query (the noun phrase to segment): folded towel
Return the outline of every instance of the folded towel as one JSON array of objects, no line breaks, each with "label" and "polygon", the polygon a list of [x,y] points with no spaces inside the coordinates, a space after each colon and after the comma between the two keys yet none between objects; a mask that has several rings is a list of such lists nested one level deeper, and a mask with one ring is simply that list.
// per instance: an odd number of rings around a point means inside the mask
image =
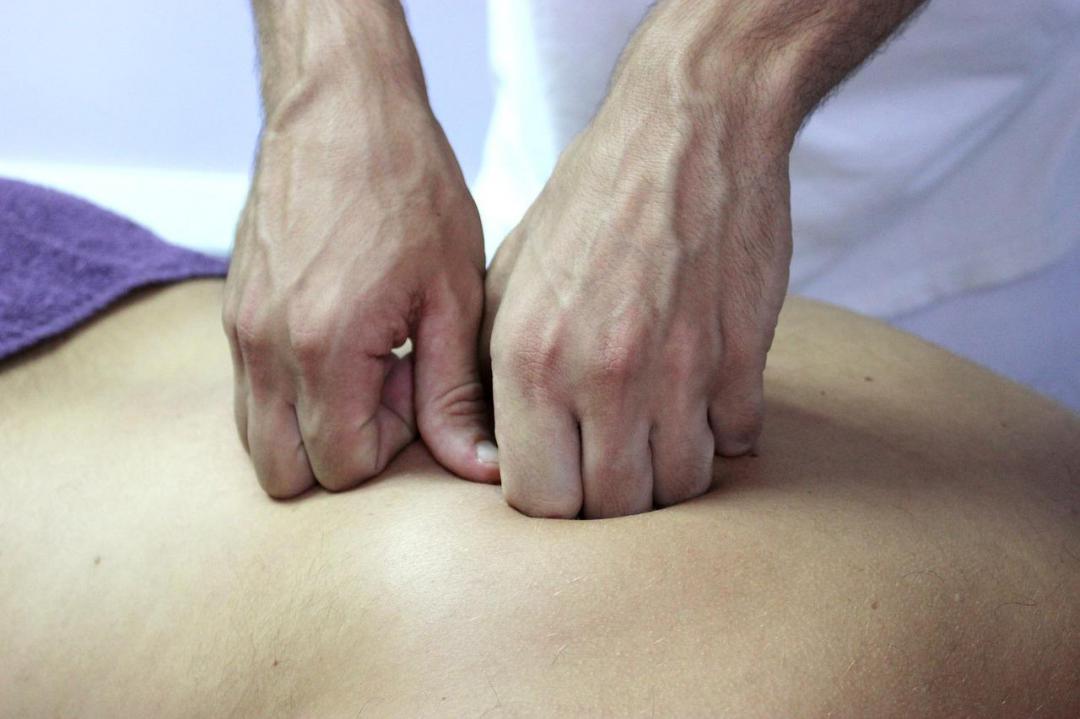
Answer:
[{"label": "folded towel", "polygon": [[228,261],[167,244],[148,230],[125,218],[68,194],[0,177],[0,359],[74,327],[137,287],[197,277],[225,275]]}]

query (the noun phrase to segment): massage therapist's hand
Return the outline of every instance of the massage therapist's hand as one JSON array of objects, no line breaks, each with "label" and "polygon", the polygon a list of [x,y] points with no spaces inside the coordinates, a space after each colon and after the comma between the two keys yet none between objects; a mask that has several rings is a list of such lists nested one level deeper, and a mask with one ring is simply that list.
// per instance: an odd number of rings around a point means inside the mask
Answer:
[{"label": "massage therapist's hand", "polygon": [[[254,178],[237,233],[235,252],[226,285],[223,321],[234,354],[236,423],[264,490],[275,498],[296,495],[316,482],[333,490],[349,488],[380,472],[419,430],[435,457],[455,473],[479,481],[497,481],[497,464],[479,460],[476,445],[487,438],[486,409],[476,364],[477,336],[483,305],[483,243],[478,215],[448,143],[429,109],[418,64],[414,73],[395,66],[374,71],[309,61],[305,65],[314,76],[298,76],[269,102]],[[390,351],[411,336],[415,353],[401,360]]]},{"label": "massage therapist's hand", "polygon": [[698,496],[710,487],[714,453],[732,457],[751,450],[763,422],[762,374],[786,288],[791,251],[787,140],[777,141],[687,88],[640,67],[629,84],[625,67],[597,116],[564,152],[543,191],[497,253],[487,277],[487,312],[496,432],[504,497],[527,515],[553,517],[609,517],[642,512]]}]

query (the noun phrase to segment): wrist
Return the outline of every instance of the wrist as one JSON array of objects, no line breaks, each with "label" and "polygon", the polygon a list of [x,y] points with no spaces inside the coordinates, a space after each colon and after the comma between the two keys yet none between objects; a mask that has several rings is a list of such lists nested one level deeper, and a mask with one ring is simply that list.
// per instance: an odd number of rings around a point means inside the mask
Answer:
[{"label": "wrist", "polygon": [[264,115],[267,128],[281,130],[312,108],[350,120],[367,116],[431,115],[420,63],[399,2],[359,3],[349,7],[337,0],[278,0],[270,8],[256,4],[259,31]]},{"label": "wrist", "polygon": [[743,4],[722,1],[707,3],[672,0],[658,4],[628,45],[611,83],[616,102],[651,102],[673,115],[688,119],[700,128],[709,126],[724,138],[724,145],[741,145],[758,154],[786,159],[797,132],[810,108],[797,93],[796,76],[798,45],[763,41],[756,33],[753,19]]}]

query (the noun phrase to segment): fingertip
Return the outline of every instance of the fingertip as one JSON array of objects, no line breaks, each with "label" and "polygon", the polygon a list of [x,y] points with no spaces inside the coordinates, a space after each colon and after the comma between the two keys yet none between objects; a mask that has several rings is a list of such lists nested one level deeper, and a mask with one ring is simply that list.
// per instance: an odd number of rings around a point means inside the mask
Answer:
[{"label": "fingertip", "polygon": [[474,449],[477,471],[473,478],[475,481],[495,483],[500,482],[500,472],[498,452],[497,446],[491,441],[486,438],[476,442]]},{"label": "fingertip", "polygon": [[500,482],[500,473],[497,448],[481,427],[430,429],[425,433],[421,425],[421,434],[433,456],[439,463],[455,475],[470,481],[495,484]]}]

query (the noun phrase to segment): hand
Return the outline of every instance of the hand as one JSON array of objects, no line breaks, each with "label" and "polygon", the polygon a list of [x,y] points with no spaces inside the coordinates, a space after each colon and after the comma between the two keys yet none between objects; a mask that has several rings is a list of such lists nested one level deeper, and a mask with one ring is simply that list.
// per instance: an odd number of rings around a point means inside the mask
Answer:
[{"label": "hand", "polygon": [[648,92],[639,84],[624,92],[616,88],[592,123],[563,154],[547,185],[496,255],[486,281],[487,303],[483,347],[490,347],[496,432],[505,500],[525,514],[549,517],[609,517],[641,512],[699,496],[711,485],[714,452],[731,457],[751,450],[763,422],[762,372],[786,289],[791,250],[787,146],[772,147],[711,113],[686,113],[686,103],[656,101],[664,92]]},{"label": "hand", "polygon": [[[259,481],[267,493],[278,498],[296,495],[316,482],[331,490],[347,489],[378,473],[419,431],[437,459],[453,472],[477,481],[498,481],[498,468],[487,435],[486,409],[476,363],[476,347],[483,300],[483,242],[478,215],[447,141],[426,105],[369,94],[357,105],[297,93],[295,104],[274,113],[262,135],[255,177],[238,227],[235,252],[226,284],[223,317],[235,368],[235,416],[241,439],[252,458]],[[413,338],[414,355],[400,359],[390,351]]]}]

